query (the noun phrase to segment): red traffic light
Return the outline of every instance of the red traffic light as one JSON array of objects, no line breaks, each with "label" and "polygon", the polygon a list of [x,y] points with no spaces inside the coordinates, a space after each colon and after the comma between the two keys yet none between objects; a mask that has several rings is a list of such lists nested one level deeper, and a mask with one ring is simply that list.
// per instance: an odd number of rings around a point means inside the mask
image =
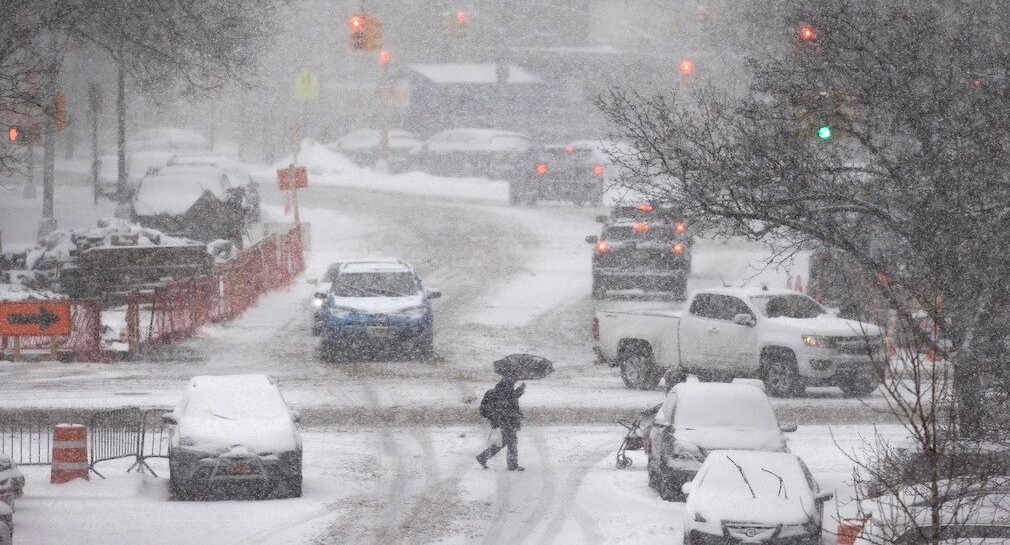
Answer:
[{"label": "red traffic light", "polygon": [[604,167],[599,164],[595,164],[593,168],[593,174],[596,176],[601,176],[604,172]]},{"label": "red traffic light", "polygon": [[548,166],[547,164],[543,162],[538,162],[535,167],[537,174],[542,175],[546,174],[548,170]]},{"label": "red traffic light", "polygon": [[384,50],[379,53],[379,62],[383,64],[386,64],[390,62],[391,58],[391,54],[387,51]]},{"label": "red traffic light", "polygon": [[19,127],[10,127],[8,130],[8,138],[9,142],[17,142],[20,135],[21,131]]},{"label": "red traffic light", "polygon": [[689,76],[693,74],[695,67],[693,61],[685,59],[679,65],[679,70],[682,76]]},{"label": "red traffic light", "polygon": [[799,37],[801,41],[812,41],[817,37],[814,28],[808,25],[803,25],[799,30]]},{"label": "red traffic light", "polygon": [[364,23],[364,16],[354,15],[350,20],[349,24],[351,29],[355,31],[363,29]]},{"label": "red traffic light", "polygon": [[455,18],[458,24],[465,24],[467,20],[467,16],[465,12],[463,11],[459,11],[455,13]]}]

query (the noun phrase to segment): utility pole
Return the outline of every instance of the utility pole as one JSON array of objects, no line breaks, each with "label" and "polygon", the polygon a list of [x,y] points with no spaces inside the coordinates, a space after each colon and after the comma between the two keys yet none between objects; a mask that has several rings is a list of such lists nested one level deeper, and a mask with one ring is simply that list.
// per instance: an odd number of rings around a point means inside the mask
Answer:
[{"label": "utility pole", "polygon": [[91,128],[91,153],[92,157],[91,168],[91,172],[93,191],[93,203],[97,204],[100,191],[99,178],[101,165],[100,160],[98,139],[99,125],[99,118],[102,105],[101,86],[96,82],[91,82],[88,87],[88,99]]},{"label": "utility pole", "polygon": [[116,190],[117,207],[115,213],[115,217],[123,219],[130,219],[131,214],[126,155],[126,111],[125,80],[126,74],[125,45],[121,37],[118,48],[117,59],[117,146],[118,172]]},{"label": "utility pole", "polygon": [[388,171],[389,147],[389,128],[390,118],[389,111],[390,103],[392,98],[389,83],[389,65],[392,57],[388,51],[382,50],[379,54],[379,60],[381,67],[379,87],[380,144],[379,157],[376,166],[378,171]]},{"label": "utility pole", "polygon": [[49,65],[45,73],[44,108],[44,126],[43,191],[42,216],[38,229],[38,237],[42,238],[52,232],[58,227],[54,214],[55,141],[56,131],[55,123],[58,70],[58,61],[52,35],[49,38],[50,54]]}]

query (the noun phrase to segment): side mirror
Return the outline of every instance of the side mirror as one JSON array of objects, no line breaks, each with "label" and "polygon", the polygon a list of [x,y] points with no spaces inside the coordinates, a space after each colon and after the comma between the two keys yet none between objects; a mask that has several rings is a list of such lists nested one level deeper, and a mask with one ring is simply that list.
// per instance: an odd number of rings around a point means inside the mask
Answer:
[{"label": "side mirror", "polygon": [[834,498],[834,492],[821,492],[815,496],[815,502],[820,503],[824,503]]},{"label": "side mirror", "polygon": [[595,235],[589,235],[585,237],[585,241],[590,244],[595,244],[599,241],[599,237]]},{"label": "side mirror", "polygon": [[797,431],[798,427],[796,424],[787,424],[789,425],[784,425],[780,426],[780,430],[785,433],[792,433]]},{"label": "side mirror", "polygon": [[313,286],[318,285],[320,279],[316,278],[311,278],[306,280],[306,283]]},{"label": "side mirror", "polygon": [[606,215],[597,215],[595,219],[596,223],[606,223],[609,221],[609,217]]},{"label": "side mirror", "polygon": [[752,315],[744,313],[740,313],[735,315],[733,319],[733,323],[739,325],[743,326],[752,327],[756,325],[755,319]]},{"label": "side mirror", "polygon": [[681,487],[681,492],[686,496],[690,495],[693,491],[693,481],[689,481],[684,483]]},{"label": "side mirror", "polygon": [[165,413],[167,414],[162,415],[161,419],[163,424],[170,425],[177,425],[178,423],[176,418],[174,414],[170,413]]},{"label": "side mirror", "polygon": [[426,291],[426,295],[428,299],[437,299],[442,297],[442,294],[440,290],[436,290],[432,289],[434,290],[428,290]]}]

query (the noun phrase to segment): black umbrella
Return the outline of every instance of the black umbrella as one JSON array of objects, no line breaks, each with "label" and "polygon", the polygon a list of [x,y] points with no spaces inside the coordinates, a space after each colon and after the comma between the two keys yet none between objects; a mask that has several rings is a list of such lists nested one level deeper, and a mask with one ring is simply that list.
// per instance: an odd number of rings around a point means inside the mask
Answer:
[{"label": "black umbrella", "polygon": [[551,361],[542,357],[530,354],[512,354],[494,362],[494,371],[504,377],[510,377],[516,380],[534,380],[543,378],[552,373],[554,369]]}]

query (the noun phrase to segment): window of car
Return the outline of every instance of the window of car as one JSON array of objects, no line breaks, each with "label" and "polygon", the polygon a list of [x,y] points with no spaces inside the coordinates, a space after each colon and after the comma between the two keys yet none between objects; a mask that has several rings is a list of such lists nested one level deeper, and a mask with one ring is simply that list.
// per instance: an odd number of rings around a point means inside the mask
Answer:
[{"label": "window of car", "polygon": [[753,316],[753,313],[747,305],[740,299],[736,297],[718,294],[700,294],[696,296],[690,310],[691,314],[704,318],[731,321],[738,314],[747,314]]},{"label": "window of car", "polygon": [[797,294],[793,295],[758,296],[751,297],[751,301],[759,312],[770,318],[783,317],[804,319],[815,318],[827,312],[816,301],[804,295]]},{"label": "window of car", "polygon": [[331,291],[336,297],[403,297],[413,295],[420,291],[420,285],[416,276],[410,272],[364,272],[360,273],[346,273],[338,275],[332,286]]}]

